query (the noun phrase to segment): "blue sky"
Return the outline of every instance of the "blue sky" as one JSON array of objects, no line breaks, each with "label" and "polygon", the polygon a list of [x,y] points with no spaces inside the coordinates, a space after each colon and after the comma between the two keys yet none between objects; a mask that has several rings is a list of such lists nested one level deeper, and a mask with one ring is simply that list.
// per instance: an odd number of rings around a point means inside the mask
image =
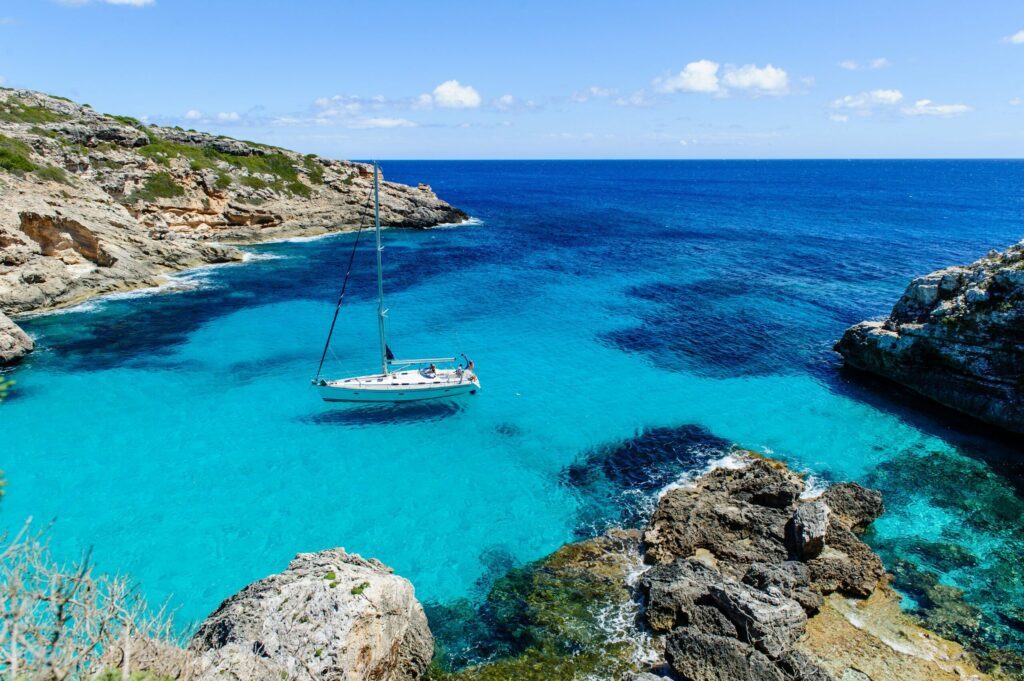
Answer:
[{"label": "blue sky", "polygon": [[64,95],[106,111],[272,143],[336,158],[719,158],[1024,157],[1024,4],[1020,0],[807,2],[555,2],[400,2],[157,0],[1,0],[0,5],[0,73],[5,85]]}]

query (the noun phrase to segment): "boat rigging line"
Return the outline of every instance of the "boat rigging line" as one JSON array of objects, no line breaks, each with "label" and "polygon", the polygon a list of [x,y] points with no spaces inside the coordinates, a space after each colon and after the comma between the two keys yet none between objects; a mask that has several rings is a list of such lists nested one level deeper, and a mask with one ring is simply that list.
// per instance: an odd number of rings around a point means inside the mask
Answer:
[{"label": "boat rigging line", "polygon": [[322,369],[343,301],[352,271],[355,256],[371,200],[375,197],[372,188],[364,204],[362,213],[359,219],[356,235],[350,255],[345,276],[343,282],[325,344],[316,374],[312,382],[315,384],[319,381]]}]

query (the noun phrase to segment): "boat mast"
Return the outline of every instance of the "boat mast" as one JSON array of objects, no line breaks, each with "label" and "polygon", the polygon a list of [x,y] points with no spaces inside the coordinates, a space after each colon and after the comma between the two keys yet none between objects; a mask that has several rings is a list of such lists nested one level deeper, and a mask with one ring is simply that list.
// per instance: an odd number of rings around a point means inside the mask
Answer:
[{"label": "boat mast", "polygon": [[384,306],[383,287],[382,256],[381,228],[379,206],[379,165],[375,160],[374,165],[374,189],[375,211],[376,253],[378,300],[378,322],[382,372],[385,376],[389,374],[389,368],[387,358],[387,345],[385,321],[387,311]]}]

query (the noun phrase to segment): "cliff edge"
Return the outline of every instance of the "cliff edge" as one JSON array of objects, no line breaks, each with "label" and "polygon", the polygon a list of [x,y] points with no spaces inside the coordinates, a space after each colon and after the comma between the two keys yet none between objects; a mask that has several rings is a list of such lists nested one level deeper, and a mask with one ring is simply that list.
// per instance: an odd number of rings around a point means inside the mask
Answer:
[{"label": "cliff edge", "polygon": [[[90,107],[38,92],[0,88],[0,312],[14,314],[68,305],[101,293],[157,285],[166,273],[200,265],[242,260],[243,254],[228,243],[253,242],[351,229],[373,217],[367,202],[373,182],[371,165],[331,160],[275,147],[188,130],[148,125],[131,118],[98,113]],[[425,184],[414,187],[384,181],[381,187],[381,220],[387,226],[421,228],[465,220],[466,214],[442,200]]]},{"label": "cliff edge", "polygon": [[1024,241],[1001,253],[994,251],[970,265],[951,267],[914,279],[884,321],[863,321],[847,330],[835,348],[850,366],[895,381],[935,401],[1012,432],[1024,433]]}]

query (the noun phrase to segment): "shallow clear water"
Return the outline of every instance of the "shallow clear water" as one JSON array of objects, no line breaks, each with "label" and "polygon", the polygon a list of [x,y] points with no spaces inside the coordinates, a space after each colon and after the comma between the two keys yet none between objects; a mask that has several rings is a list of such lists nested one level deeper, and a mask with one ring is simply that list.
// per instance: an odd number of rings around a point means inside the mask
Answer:
[{"label": "shallow clear water", "polygon": [[[884,489],[890,510],[870,536],[889,561],[906,558],[966,590],[969,601],[985,609],[996,641],[1023,647],[1024,634],[998,615],[1008,602],[1024,609],[1016,556],[1024,545],[1018,445],[840,372],[830,346],[850,323],[885,313],[913,275],[973,258],[1022,238],[1024,162],[835,162],[392,162],[383,168],[390,180],[430,183],[439,194],[478,218],[480,224],[423,232],[387,231],[385,263],[392,346],[400,356],[468,353],[477,363],[484,390],[457,403],[420,403],[400,409],[329,408],[309,386],[353,236],[252,247],[252,262],[189,273],[182,292],[104,300],[69,312],[24,321],[41,349],[15,373],[16,390],[0,409],[7,491],[0,508],[3,525],[55,518],[53,545],[65,557],[91,546],[101,569],[131,574],[154,601],[171,597],[182,623],[200,619],[240,586],[284,567],[293,553],[339,546],[379,558],[413,581],[422,600],[435,604],[480,595],[496,563],[527,562],[608,523],[636,521],[645,494],[687,469],[702,466],[732,443],[767,451],[824,480],[860,480]],[[327,367],[336,376],[371,370],[376,359],[372,251],[363,247]],[[920,547],[925,540],[964,547],[975,562],[936,565]],[[619,446],[651,427],[699,426],[660,432],[653,447]]]}]

